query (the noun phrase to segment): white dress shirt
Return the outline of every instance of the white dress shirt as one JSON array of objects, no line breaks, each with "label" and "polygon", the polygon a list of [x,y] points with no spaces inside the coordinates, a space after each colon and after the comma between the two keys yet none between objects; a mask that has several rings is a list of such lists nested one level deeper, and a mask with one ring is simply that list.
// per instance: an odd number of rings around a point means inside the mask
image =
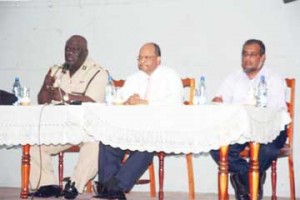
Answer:
[{"label": "white dress shirt", "polygon": [[248,77],[242,69],[228,76],[222,84],[218,91],[216,96],[222,97],[224,102],[224,103],[243,104],[253,104],[252,101],[256,92],[256,89],[260,80],[261,75],[264,75],[266,80],[268,89],[267,94],[267,107],[282,109],[286,109],[286,93],[287,89],[286,85],[285,80],[275,73],[266,67],[263,67],[253,80],[248,78]]},{"label": "white dress shirt", "polygon": [[127,78],[125,83],[121,90],[122,90],[123,99],[127,101],[128,97],[134,94],[138,94],[143,99],[147,99],[150,106],[151,105],[175,105],[182,104],[183,94],[183,88],[181,80],[177,73],[172,69],[165,66],[160,65],[149,77],[144,71],[139,71],[131,75]]}]

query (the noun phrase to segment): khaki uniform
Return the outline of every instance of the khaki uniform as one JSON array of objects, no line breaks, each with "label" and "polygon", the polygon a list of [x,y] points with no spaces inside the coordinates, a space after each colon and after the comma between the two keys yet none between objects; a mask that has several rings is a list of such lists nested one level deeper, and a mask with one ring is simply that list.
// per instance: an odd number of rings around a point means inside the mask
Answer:
[{"label": "khaki uniform", "polygon": [[[81,95],[85,95],[90,97],[97,102],[104,102],[105,89],[108,79],[108,73],[96,63],[94,61],[87,59],[71,78],[68,71],[62,74],[62,66],[58,65],[51,67],[51,75],[57,77],[53,87],[59,87],[67,93],[70,94]],[[37,187],[48,185],[58,185],[58,175],[54,175],[54,172],[52,162],[52,155],[55,155],[62,151],[67,149],[73,145],[42,145],[40,146],[32,146],[30,150],[31,159],[30,178],[30,184],[32,189],[37,189]],[[80,194],[82,193],[87,182],[97,174],[98,168],[98,155],[99,143],[97,142],[79,143],[80,148],[79,157],[73,173],[70,179],[75,182],[75,186]],[[57,103],[56,101],[51,103]]]}]

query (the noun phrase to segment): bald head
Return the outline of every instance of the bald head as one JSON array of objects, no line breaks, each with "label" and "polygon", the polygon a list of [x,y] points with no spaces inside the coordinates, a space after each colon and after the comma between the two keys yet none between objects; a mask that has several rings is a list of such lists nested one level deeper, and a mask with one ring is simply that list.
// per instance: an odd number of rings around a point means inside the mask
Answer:
[{"label": "bald head", "polygon": [[141,48],[139,52],[138,61],[138,65],[139,69],[143,71],[149,75],[151,75],[161,63],[161,52],[159,46],[155,43],[145,43]]},{"label": "bald head", "polygon": [[66,44],[70,42],[75,41],[80,45],[82,49],[87,49],[87,40],[82,36],[78,35],[74,35],[72,36],[67,40]]},{"label": "bald head", "polygon": [[66,64],[68,64],[72,70],[76,71],[84,62],[86,60],[88,53],[87,45],[87,41],[83,36],[77,35],[72,35],[67,41],[65,47],[65,58]]},{"label": "bald head", "polygon": [[153,48],[154,52],[155,55],[159,57],[161,57],[161,51],[159,45],[155,44],[157,43],[149,42],[151,43],[147,43],[142,46],[141,49],[146,48]]}]

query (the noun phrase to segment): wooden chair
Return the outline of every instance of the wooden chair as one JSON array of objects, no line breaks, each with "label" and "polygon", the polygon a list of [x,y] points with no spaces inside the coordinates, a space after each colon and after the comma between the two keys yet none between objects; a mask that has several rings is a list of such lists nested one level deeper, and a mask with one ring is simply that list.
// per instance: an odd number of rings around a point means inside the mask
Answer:
[{"label": "wooden chair", "polygon": [[[194,179],[193,165],[192,160],[192,153],[186,155],[187,167],[188,178],[189,192],[189,199],[191,199],[191,200],[195,199]],[[182,102],[186,105],[193,105],[194,94],[195,88],[195,79],[189,78],[184,78],[180,80],[182,80],[182,83],[184,88],[189,88],[189,96],[188,100],[184,100],[184,102]],[[160,165],[159,169],[160,176],[158,177],[162,178],[159,180],[161,188],[160,187],[160,192],[162,192],[163,178],[164,171],[162,170],[164,165],[163,162],[165,155],[165,153],[164,152],[160,152],[158,153],[159,161],[159,165]]]},{"label": "wooden chair", "polygon": [[[186,155],[187,167],[188,178],[189,192],[189,199],[195,199],[195,193],[194,180],[194,176],[192,158],[192,153]],[[194,96],[195,90],[195,79],[187,78],[182,79],[183,88],[189,88],[189,100],[184,102],[185,105],[193,105]]]},{"label": "wooden chair", "polygon": [[[290,198],[291,200],[295,200],[296,199],[295,192],[295,179],[294,172],[293,151],[293,144],[294,124],[294,114],[295,94],[296,80],[294,79],[285,79],[288,87],[290,91],[289,101],[287,103],[288,111],[292,120],[287,129],[287,134],[288,138],[286,143],[282,149],[280,151],[278,158],[288,157],[289,174],[290,184]],[[277,159],[272,162],[271,170],[272,188],[272,200],[276,200],[277,198],[276,193],[277,173]]]},{"label": "wooden chair", "polygon": [[[291,200],[295,200],[296,199],[295,194],[295,183],[293,155],[293,144],[294,122],[294,115],[295,93],[295,86],[296,82],[295,79],[287,79],[289,78],[285,79],[287,85],[289,89],[289,98],[287,104],[288,111],[290,115],[291,119],[291,123],[288,125],[287,130],[287,136],[288,138],[286,143],[282,149],[281,149],[279,154],[276,160],[273,161],[271,167],[271,173],[272,195],[272,200],[277,200],[276,192],[277,176],[277,159],[280,158],[288,157],[289,174],[290,186],[290,198]],[[245,150],[241,152],[241,156],[244,157],[249,157],[249,148],[246,148]]]}]

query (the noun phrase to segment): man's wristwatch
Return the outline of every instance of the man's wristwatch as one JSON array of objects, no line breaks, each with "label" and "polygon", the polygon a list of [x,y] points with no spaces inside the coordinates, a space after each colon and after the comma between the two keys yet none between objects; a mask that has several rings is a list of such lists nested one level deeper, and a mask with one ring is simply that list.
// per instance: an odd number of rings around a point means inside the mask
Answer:
[{"label": "man's wristwatch", "polygon": [[68,102],[70,99],[69,100],[69,96],[66,92],[65,95],[63,97],[64,102]]}]

